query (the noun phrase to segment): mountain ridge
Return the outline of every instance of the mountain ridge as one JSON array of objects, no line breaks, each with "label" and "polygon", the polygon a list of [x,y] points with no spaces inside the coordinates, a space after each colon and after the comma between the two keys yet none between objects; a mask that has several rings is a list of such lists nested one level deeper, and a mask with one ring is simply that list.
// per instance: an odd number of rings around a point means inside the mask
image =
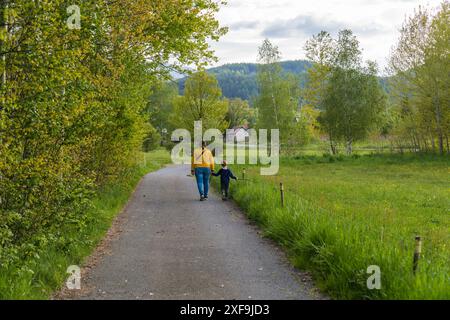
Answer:
[{"label": "mountain ridge", "polygon": [[[223,97],[230,99],[238,98],[249,101],[251,105],[254,100],[252,99],[258,95],[257,76],[257,71],[258,63],[228,63],[223,65],[206,69],[209,74],[213,74],[217,79],[222,92]],[[306,72],[313,64],[307,60],[287,60],[285,61],[280,61],[280,65],[285,73],[291,73],[300,77],[299,78],[300,86],[303,87],[306,81]],[[185,76],[176,80],[178,85],[180,95],[184,94],[184,85],[188,77]],[[389,92],[389,87],[387,82],[388,77],[379,76],[378,78],[383,89],[387,92]]]},{"label": "mountain ridge", "polygon": [[[209,73],[215,75],[222,90],[223,96],[230,99],[235,98],[239,98],[251,101],[253,97],[258,96],[257,79],[257,69],[258,63],[228,63],[221,66],[213,67],[206,70]],[[281,61],[280,64],[284,72],[299,75],[305,74],[308,69],[311,65],[311,62],[304,60],[288,60],[284,61]],[[179,87],[180,94],[183,94],[184,90],[184,85],[187,78],[186,76],[177,80]]]}]

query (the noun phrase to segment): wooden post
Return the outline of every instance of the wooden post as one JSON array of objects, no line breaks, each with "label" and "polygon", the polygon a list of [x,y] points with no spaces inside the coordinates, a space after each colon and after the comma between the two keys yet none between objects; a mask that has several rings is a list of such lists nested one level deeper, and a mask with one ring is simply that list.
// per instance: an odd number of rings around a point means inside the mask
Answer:
[{"label": "wooden post", "polygon": [[415,248],[413,260],[413,273],[415,274],[417,270],[420,257],[422,244],[420,236],[416,236],[415,239]]},{"label": "wooden post", "polygon": [[245,180],[245,176],[246,172],[245,167],[242,171],[242,180]]},{"label": "wooden post", "polygon": [[280,190],[281,202],[281,206],[284,207],[284,189],[283,184],[284,183],[280,182]]}]

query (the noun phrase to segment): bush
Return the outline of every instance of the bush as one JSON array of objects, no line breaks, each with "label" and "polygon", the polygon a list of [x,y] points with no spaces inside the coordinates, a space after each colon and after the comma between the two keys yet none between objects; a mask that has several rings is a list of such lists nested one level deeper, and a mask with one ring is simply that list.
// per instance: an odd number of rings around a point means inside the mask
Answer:
[{"label": "bush", "polygon": [[150,126],[146,137],[143,143],[143,150],[144,152],[148,152],[156,149],[160,147],[161,141],[161,136],[158,132],[154,127]]}]

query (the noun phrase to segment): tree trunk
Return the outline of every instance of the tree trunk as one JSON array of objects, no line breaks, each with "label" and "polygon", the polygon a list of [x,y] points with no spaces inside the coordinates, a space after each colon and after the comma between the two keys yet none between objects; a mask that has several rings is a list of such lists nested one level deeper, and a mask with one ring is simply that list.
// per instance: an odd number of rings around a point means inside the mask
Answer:
[{"label": "tree trunk", "polygon": [[352,153],[352,139],[348,139],[347,142],[346,149],[347,155],[351,155]]},{"label": "tree trunk", "polygon": [[450,153],[450,148],[449,139],[448,135],[446,135],[446,139],[447,149],[447,153]]},{"label": "tree trunk", "polygon": [[430,137],[432,148],[433,153],[437,152],[436,151],[436,148],[434,136],[430,133]]},{"label": "tree trunk", "polygon": [[427,152],[429,151],[428,143],[426,137],[423,138],[424,144],[424,151]]},{"label": "tree trunk", "polygon": [[433,99],[433,103],[435,107],[435,113],[438,138],[439,150],[439,152],[442,156],[444,153],[443,134],[441,123],[441,110],[439,100],[439,93],[436,89],[436,93]]},{"label": "tree trunk", "polygon": [[418,140],[414,135],[413,133],[411,136],[411,137],[413,144],[413,150],[412,150],[414,153],[417,152],[418,146]]},{"label": "tree trunk", "polygon": [[279,128],[278,111],[277,105],[275,97],[275,91],[271,71],[269,71],[269,79],[271,87],[271,94],[272,102],[274,110],[275,115],[276,127]]},{"label": "tree trunk", "polygon": [[418,145],[418,152],[422,151],[423,149],[422,143],[420,139],[420,137],[418,134],[416,137]]},{"label": "tree trunk", "polygon": [[331,133],[329,133],[330,149],[330,151],[332,155],[336,155],[337,151],[336,153],[336,147],[332,137]]},{"label": "tree trunk", "polygon": [[439,144],[439,152],[442,156],[444,154],[444,150],[443,137],[442,132],[439,132],[438,136]]}]

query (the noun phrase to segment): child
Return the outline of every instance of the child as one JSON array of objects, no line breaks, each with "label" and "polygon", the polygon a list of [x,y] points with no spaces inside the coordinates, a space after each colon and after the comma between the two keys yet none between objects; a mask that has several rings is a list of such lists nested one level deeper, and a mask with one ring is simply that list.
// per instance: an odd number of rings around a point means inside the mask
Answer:
[{"label": "child", "polygon": [[235,177],[230,169],[228,169],[226,160],[223,160],[222,164],[222,168],[216,173],[212,173],[213,176],[220,176],[221,178],[221,186],[222,200],[226,201],[228,197],[229,187],[230,178],[237,180],[237,178]]}]

